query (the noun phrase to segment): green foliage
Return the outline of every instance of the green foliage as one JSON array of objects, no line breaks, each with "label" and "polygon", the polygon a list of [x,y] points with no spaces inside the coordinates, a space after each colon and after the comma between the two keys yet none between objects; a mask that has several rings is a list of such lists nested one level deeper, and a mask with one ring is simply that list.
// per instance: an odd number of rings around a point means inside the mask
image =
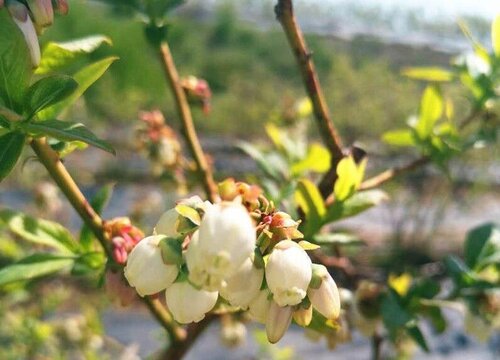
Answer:
[{"label": "green foliage", "polygon": [[421,80],[429,82],[448,82],[454,79],[454,73],[439,67],[410,67],[408,68],[403,68],[401,74],[409,78],[417,80]]},{"label": "green foliage", "polygon": [[491,265],[500,265],[500,229],[497,224],[489,223],[470,230],[465,241],[465,250],[464,248],[465,261],[468,267],[478,272]]},{"label": "green foliage", "polygon": [[49,136],[61,141],[68,142],[79,141],[99,148],[112,154],[116,154],[114,149],[105,141],[100,139],[97,137],[81,123],[74,123],[56,120],[47,120],[39,122],[27,123],[22,125],[23,129],[33,135],[38,136]]},{"label": "green foliage", "polygon": [[4,34],[0,38],[0,100],[7,106],[14,111],[19,111],[22,107],[24,92],[29,83],[32,73],[31,62],[27,46],[23,36],[21,32],[10,17],[5,7],[0,10],[0,34]]},{"label": "green foliage", "polygon": [[78,83],[74,79],[69,76],[61,75],[51,75],[41,79],[29,87],[25,96],[25,102],[28,114],[27,118],[30,119],[34,115],[40,111],[57,103],[62,101],[72,95],[78,87]]},{"label": "green foliage", "polygon": [[0,148],[2,151],[0,154],[0,182],[10,173],[16,164],[22,152],[26,138],[25,134],[17,131],[9,132],[5,134],[0,136]]}]

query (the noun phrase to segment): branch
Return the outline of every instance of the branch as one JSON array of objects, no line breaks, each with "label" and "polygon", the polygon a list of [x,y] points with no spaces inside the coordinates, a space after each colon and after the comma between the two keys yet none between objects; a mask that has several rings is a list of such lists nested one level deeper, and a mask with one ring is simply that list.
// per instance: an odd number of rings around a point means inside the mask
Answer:
[{"label": "branch", "polygon": [[181,121],[183,135],[188,144],[192,156],[196,162],[198,173],[202,180],[204,189],[208,199],[212,202],[217,199],[216,185],[214,181],[211,169],[207,162],[206,158],[199,141],[195,128],[190,108],[185,94],[180,84],[179,77],[169,46],[167,42],[160,43],[160,55],[166,76],[174,96],[177,108]]},{"label": "branch", "polygon": [[[110,262],[113,258],[109,240],[103,227],[103,220],[94,210],[85,197],[76,183],[60,160],[58,155],[47,143],[45,138],[31,140],[31,146],[40,161],[45,167],[53,179],[69,201],[84,222],[92,231],[102,246]],[[166,330],[173,342],[180,340],[186,336],[182,334],[183,329],[178,327],[172,319],[170,315],[163,307],[159,301],[146,297],[142,299],[155,317]]]},{"label": "branch", "polygon": [[302,76],[306,91],[312,103],[315,117],[322,139],[332,155],[330,169],[320,183],[319,188],[323,196],[326,197],[330,194],[337,176],[336,171],[338,162],[343,158],[342,141],[333,123],[312,59],[312,54],[308,49],[303,35],[294,15],[292,0],[278,0],[275,11],[278,20],[282,26],[295,57]]},{"label": "branch", "polygon": [[360,186],[359,190],[365,190],[374,188],[379,186],[395,177],[418,168],[429,163],[430,162],[430,158],[426,156],[423,156],[409,163],[402,166],[396,167],[386,170],[375,176],[364,181]]}]

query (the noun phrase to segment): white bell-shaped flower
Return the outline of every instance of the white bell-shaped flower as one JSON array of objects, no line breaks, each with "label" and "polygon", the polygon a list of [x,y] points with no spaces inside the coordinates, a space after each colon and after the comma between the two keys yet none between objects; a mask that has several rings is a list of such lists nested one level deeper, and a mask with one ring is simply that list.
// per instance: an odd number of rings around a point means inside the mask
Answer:
[{"label": "white bell-shaped flower", "polygon": [[233,275],[243,263],[252,253],[255,246],[256,232],[254,224],[247,211],[242,205],[231,202],[227,202],[208,207],[200,225],[197,238],[193,237],[186,253],[186,261],[189,271],[189,278],[195,284],[209,291],[220,290],[224,284],[224,280]]},{"label": "white bell-shaped flower", "polygon": [[259,269],[255,267],[251,258],[248,258],[237,271],[235,274],[226,280],[226,284],[222,288],[220,292],[221,296],[228,301],[231,305],[239,307],[243,309],[247,309],[250,303],[259,293],[260,287],[261,287],[264,274],[264,269]]},{"label": "white bell-shaped flower", "polygon": [[251,301],[249,305],[248,312],[251,318],[260,323],[265,324],[266,322],[272,300],[269,299],[270,295],[268,288],[263,290],[260,290],[256,297]]},{"label": "white bell-shaped flower", "polygon": [[175,208],[173,208],[163,213],[155,227],[156,234],[163,235],[169,237],[174,237],[178,235],[177,231],[177,227],[179,215]]},{"label": "white bell-shaped flower", "polygon": [[306,252],[296,243],[290,240],[285,240],[278,243],[274,248],[268,260],[265,271],[266,278],[268,286],[274,296],[274,300],[279,306],[296,305],[300,303],[307,293],[307,289],[312,277],[312,263]]},{"label": "white bell-shaped flower", "polygon": [[188,281],[173,283],[166,291],[166,303],[168,308],[177,322],[184,324],[201,321],[205,316],[216,304],[218,296],[217,292],[211,292],[194,288]]},{"label": "white bell-shaped flower", "polygon": [[308,297],[315,309],[321,314],[328,319],[336,319],[340,313],[340,300],[339,291],[335,282],[324,265],[315,265],[314,276],[320,277],[321,281],[319,288],[315,289],[310,287],[307,292]]},{"label": "white bell-shaped flower", "polygon": [[138,293],[142,296],[155,294],[167,288],[174,282],[178,275],[178,268],[174,265],[166,265],[163,261],[160,249],[158,245],[163,236],[151,236],[143,239],[136,245],[128,256],[127,263],[124,270],[124,275],[131,286],[135,288]]},{"label": "white bell-shaped flower", "polygon": [[272,301],[270,306],[269,311],[266,322],[266,331],[267,337],[269,342],[273,344],[279,341],[283,336],[291,323],[293,312],[293,310],[291,306],[280,307],[278,304]]}]

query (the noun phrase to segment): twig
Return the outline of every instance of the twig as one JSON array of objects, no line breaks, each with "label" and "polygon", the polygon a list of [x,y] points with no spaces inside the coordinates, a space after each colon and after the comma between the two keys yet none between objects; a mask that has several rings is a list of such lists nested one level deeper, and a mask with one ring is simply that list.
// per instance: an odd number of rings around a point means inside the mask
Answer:
[{"label": "twig", "polygon": [[[112,251],[109,245],[110,243],[103,226],[103,220],[94,210],[85,197],[76,183],[60,160],[57,152],[53,151],[47,143],[45,138],[31,140],[31,146],[40,161],[45,167],[53,179],[69,201],[84,222],[92,231],[102,246],[106,254],[109,261],[112,261]],[[155,317],[166,330],[173,342],[180,340],[186,335],[182,334],[183,329],[179,328],[172,319],[169,313],[163,307],[159,301],[148,297],[142,299]]]},{"label": "twig", "polygon": [[297,61],[307,93],[312,103],[315,117],[323,141],[329,150],[332,156],[330,169],[320,183],[319,186],[320,191],[325,198],[332,192],[334,183],[337,176],[336,172],[337,164],[343,158],[342,141],[333,123],[312,59],[312,54],[308,49],[304,37],[300,28],[294,15],[292,0],[278,0],[275,11],[278,20],[281,24]]},{"label": "twig", "polygon": [[185,94],[180,84],[179,77],[169,46],[167,42],[160,43],[160,55],[165,73],[175,99],[178,112],[181,119],[182,131],[184,137],[188,144],[191,154],[196,162],[198,173],[202,180],[205,192],[209,200],[213,202],[217,199],[216,187],[211,170],[201,146],[196,132],[190,108]]},{"label": "twig", "polygon": [[383,337],[376,331],[372,337],[372,360],[380,360],[382,355],[381,351],[382,349]]},{"label": "twig", "polygon": [[360,186],[359,190],[365,190],[374,188],[379,186],[395,177],[405,173],[416,169],[430,162],[430,158],[426,156],[421,157],[408,163],[402,166],[396,167],[386,170],[375,176],[364,181]]}]

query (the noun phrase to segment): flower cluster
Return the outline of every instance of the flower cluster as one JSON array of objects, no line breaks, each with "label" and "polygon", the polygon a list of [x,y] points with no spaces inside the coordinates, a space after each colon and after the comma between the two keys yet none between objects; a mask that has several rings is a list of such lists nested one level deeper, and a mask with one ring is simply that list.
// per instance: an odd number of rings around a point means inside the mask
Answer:
[{"label": "flower cluster", "polygon": [[138,149],[146,153],[152,164],[154,174],[161,175],[167,168],[175,171],[180,169],[180,163],[182,162],[181,147],[178,137],[174,130],[165,123],[165,119],[162,113],[158,110],[140,112],[139,117],[144,125],[137,129],[138,141]]},{"label": "flower cluster", "polygon": [[155,294],[165,289],[166,303],[175,320],[181,323],[198,322],[218,304],[225,308],[246,311],[250,318],[265,324],[269,341],[275,343],[282,337],[293,319],[298,325],[309,327],[314,315],[331,320],[338,318],[340,311],[339,291],[333,279],[324,266],[313,264],[305,250],[317,248],[303,239],[297,228],[299,224],[287,214],[276,210],[273,204],[266,199],[259,188],[229,179],[219,185],[220,202],[212,203],[193,197],[179,202],[176,207],[163,214],[155,229],[155,234],[140,241],[130,254],[125,269],[125,275],[129,283],[142,296]]},{"label": "flower cluster", "polygon": [[22,32],[29,49],[33,66],[36,67],[39,65],[41,56],[37,34],[41,34],[46,28],[52,25],[54,17],[54,10],[63,15],[67,14],[68,10],[68,4],[67,0],[27,0],[23,1],[11,0],[0,0],[0,8],[6,6],[13,20]]}]

